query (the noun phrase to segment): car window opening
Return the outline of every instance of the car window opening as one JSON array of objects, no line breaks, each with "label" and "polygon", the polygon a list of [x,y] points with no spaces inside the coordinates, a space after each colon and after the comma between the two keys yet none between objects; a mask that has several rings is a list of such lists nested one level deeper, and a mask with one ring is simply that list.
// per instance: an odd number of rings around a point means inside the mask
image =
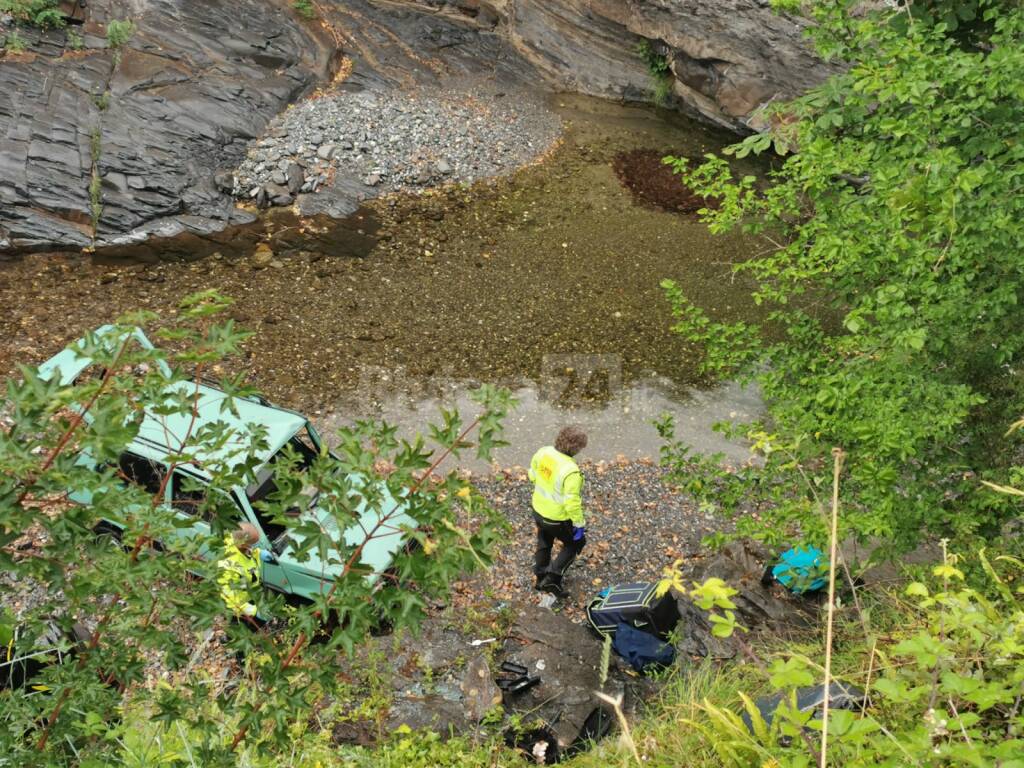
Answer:
[{"label": "car window opening", "polygon": [[[197,483],[195,479],[179,472],[174,472],[172,476],[171,491],[171,506],[176,510],[184,514],[195,517],[200,517],[209,524],[215,515],[215,510],[209,507],[203,509],[207,498],[207,490],[201,487],[191,489],[186,486]],[[192,480],[192,483],[186,483],[186,480]]]},{"label": "car window opening", "polygon": [[128,480],[144,489],[151,494],[156,494],[161,489],[163,478],[163,473],[154,462],[129,452],[123,452],[119,458],[118,463],[118,468]]},{"label": "car window opening", "polygon": [[[307,429],[304,428],[290,439],[256,474],[256,479],[246,490],[247,496],[262,527],[270,540],[275,543],[287,530],[286,526],[273,522],[265,510],[257,508],[257,503],[270,497],[277,489],[274,475],[276,462],[283,454],[287,447],[291,447],[299,459],[295,467],[300,471],[305,472],[311,467],[318,454],[315,444]],[[316,490],[308,485],[303,488],[303,494],[311,496],[310,507],[316,503]],[[298,514],[300,510],[296,507],[285,510],[285,514]]]}]

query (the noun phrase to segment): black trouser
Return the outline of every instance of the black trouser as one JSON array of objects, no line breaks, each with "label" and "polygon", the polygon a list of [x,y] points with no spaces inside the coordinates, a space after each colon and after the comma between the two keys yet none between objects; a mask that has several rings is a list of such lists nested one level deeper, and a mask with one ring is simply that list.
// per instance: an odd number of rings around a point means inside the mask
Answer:
[{"label": "black trouser", "polygon": [[[551,521],[534,512],[534,518],[537,530],[537,548],[535,554],[534,574],[538,576],[553,574],[560,578],[582,550],[586,543],[585,536],[578,540],[573,540],[573,526],[571,521]],[[551,561],[552,548],[556,539],[562,544],[561,548],[553,563]]]}]

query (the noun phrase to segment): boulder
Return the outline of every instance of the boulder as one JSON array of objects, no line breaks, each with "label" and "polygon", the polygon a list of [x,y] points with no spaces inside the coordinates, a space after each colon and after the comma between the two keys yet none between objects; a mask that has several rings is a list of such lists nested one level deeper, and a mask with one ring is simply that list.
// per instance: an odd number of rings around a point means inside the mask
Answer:
[{"label": "boulder", "polygon": [[[232,170],[228,169],[219,171],[214,174],[214,182],[217,188],[221,191],[230,194],[233,192],[235,185],[235,178]],[[138,188],[146,188],[143,182],[141,186],[137,180]],[[130,182],[128,186],[133,186]],[[136,179],[139,177],[131,177]]]},{"label": "boulder", "polygon": [[386,723],[387,730],[391,732],[404,725],[414,730],[427,730],[436,732],[444,738],[466,731],[470,723],[467,718],[464,704],[459,701],[435,694],[405,695],[397,697],[391,707]]},{"label": "boulder", "polygon": [[294,162],[289,165],[287,173],[287,183],[289,191],[294,195],[300,191],[305,182],[305,175],[301,166]]},{"label": "boulder", "polygon": [[275,259],[275,255],[270,246],[265,243],[259,243],[251,258],[251,262],[254,267],[260,269],[270,266]]}]

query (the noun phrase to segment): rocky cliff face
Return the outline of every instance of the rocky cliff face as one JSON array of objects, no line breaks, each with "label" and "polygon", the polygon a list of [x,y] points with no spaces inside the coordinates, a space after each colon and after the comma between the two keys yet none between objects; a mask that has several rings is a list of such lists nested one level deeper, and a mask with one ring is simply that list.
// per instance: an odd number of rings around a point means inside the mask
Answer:
[{"label": "rocky cliff face", "polygon": [[[19,30],[29,43],[28,52],[0,59],[0,250],[102,244],[155,233],[217,229],[241,214],[215,184],[216,170],[239,159],[270,118],[327,73],[331,52],[285,6],[262,0],[134,0],[129,4],[108,0],[91,0],[85,25],[43,33]],[[119,53],[110,49],[105,32],[107,21],[132,17],[138,28]]]},{"label": "rocky cliff face", "polygon": [[758,108],[769,102],[793,97],[824,80],[833,69],[820,60],[803,39],[805,21],[772,11],[768,0],[519,0],[408,0],[501,32],[560,88],[608,98],[646,101],[651,99],[652,79],[636,48],[644,40],[667,59],[671,73],[671,88],[675,106],[720,125],[743,132],[760,128]]},{"label": "rocky cliff face", "polygon": [[[29,45],[27,52],[0,58],[0,251],[117,244],[187,231],[201,234],[253,216],[234,207],[230,194],[235,182],[231,173],[273,116],[329,74],[342,52],[356,62],[347,86],[376,92],[429,82],[443,89],[446,77],[482,73],[534,87],[552,87],[615,99],[650,101],[653,80],[636,47],[644,41],[668,63],[671,105],[734,130],[758,129],[758,108],[769,101],[791,97],[822,80],[830,71],[803,43],[801,21],[773,13],[765,0],[323,0],[319,6],[336,33],[329,37],[318,23],[302,23],[287,0],[91,0],[84,25],[43,33],[20,30]],[[108,21],[133,19],[137,30],[119,52],[110,48],[105,34]],[[336,210],[350,210],[364,185],[335,183],[345,198]],[[11,19],[0,14],[0,39],[11,31]]]}]

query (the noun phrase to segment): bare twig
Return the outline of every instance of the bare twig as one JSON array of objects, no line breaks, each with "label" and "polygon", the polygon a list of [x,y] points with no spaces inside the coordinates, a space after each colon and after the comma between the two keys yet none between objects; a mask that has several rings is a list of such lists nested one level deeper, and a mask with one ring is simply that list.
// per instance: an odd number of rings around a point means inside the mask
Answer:
[{"label": "bare twig", "polygon": [[638,752],[634,739],[632,737],[628,722],[621,707],[622,701],[621,694],[614,698],[600,691],[594,691],[595,695],[601,700],[612,706],[623,732],[623,738],[628,745],[638,766],[643,764]]},{"label": "bare twig", "polygon": [[832,450],[834,460],[830,547],[828,603],[823,691],[822,732],[819,766],[825,768],[827,759],[829,700],[828,694],[830,685],[834,614],[835,606],[835,570],[838,532],[839,482],[844,456],[843,450],[837,447]]},{"label": "bare twig", "polygon": [[[874,668],[874,664],[877,647],[877,638],[872,645],[869,661],[869,665],[865,685],[865,691],[870,693],[871,679]],[[868,703],[868,696],[865,696],[862,701],[861,710],[862,717],[865,714]]]}]

